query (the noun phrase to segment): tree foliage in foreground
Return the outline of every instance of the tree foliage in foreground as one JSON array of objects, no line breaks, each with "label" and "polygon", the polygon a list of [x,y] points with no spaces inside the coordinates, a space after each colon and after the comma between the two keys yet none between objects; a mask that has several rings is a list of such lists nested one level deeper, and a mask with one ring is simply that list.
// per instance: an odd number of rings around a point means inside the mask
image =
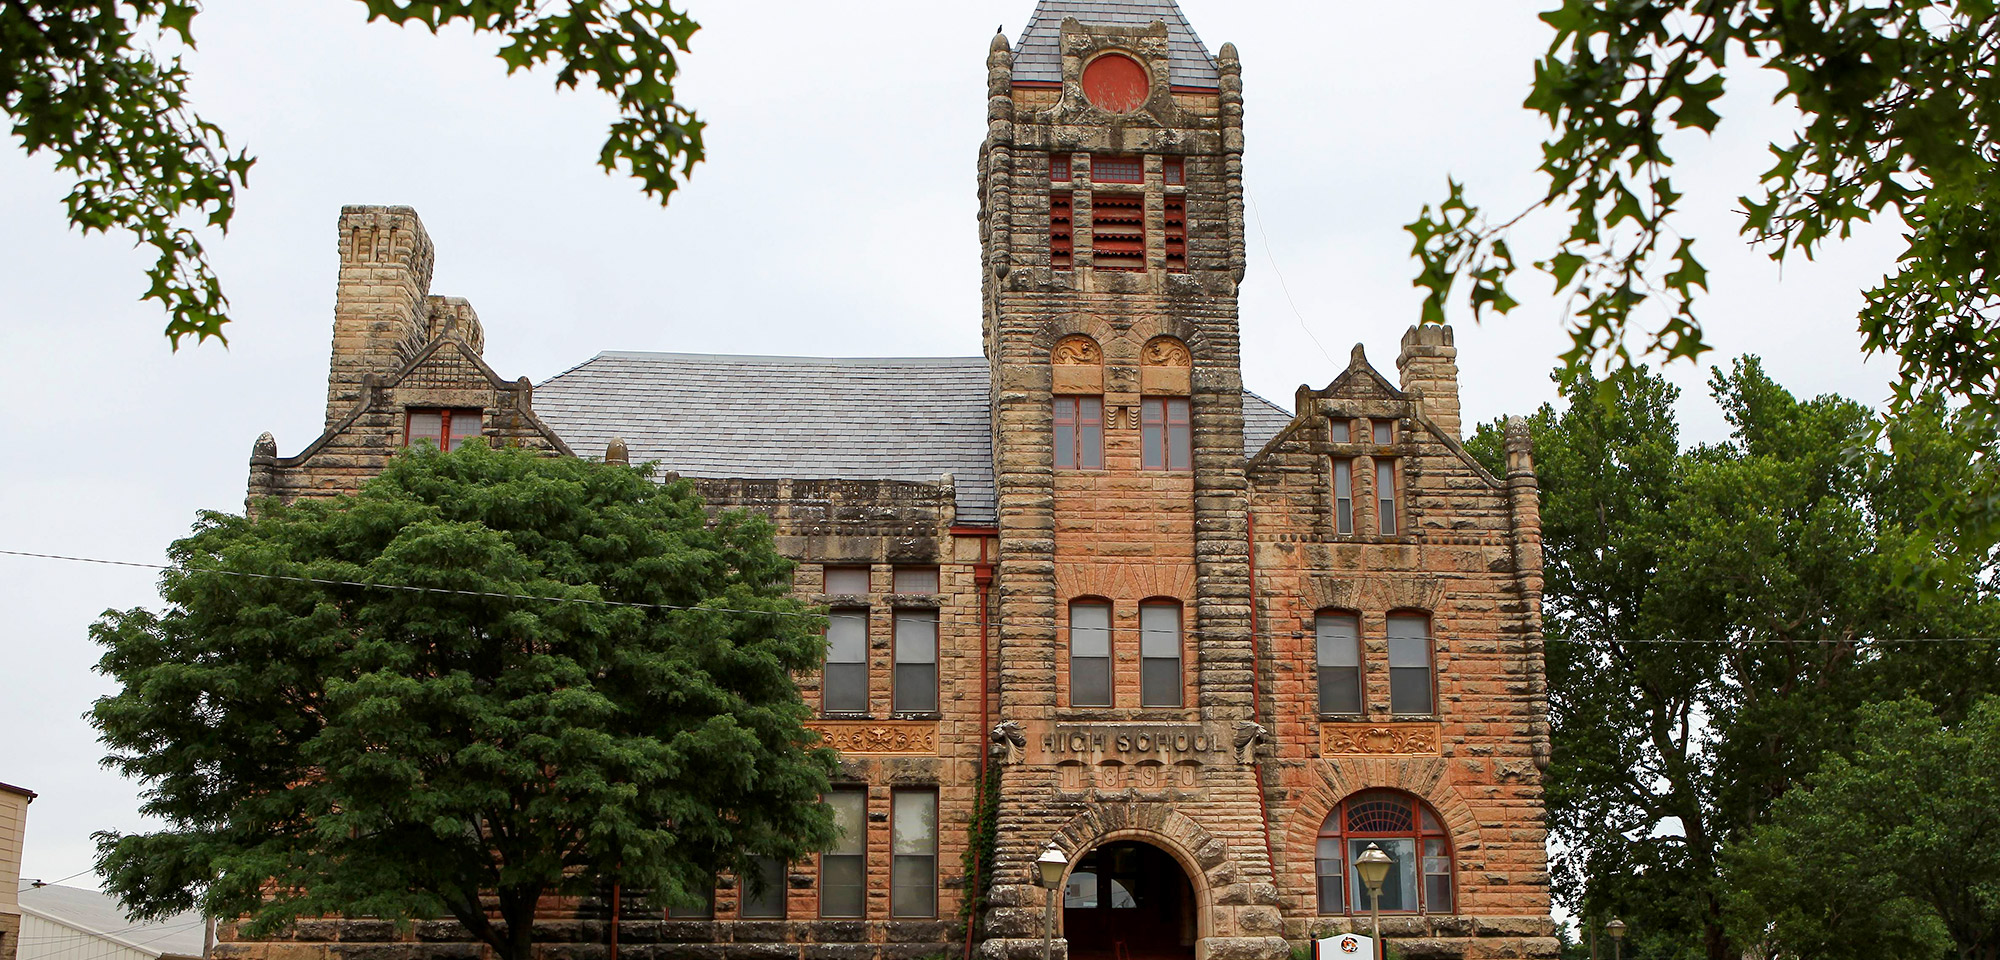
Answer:
[{"label": "tree foliage in foreground", "polygon": [[[590,894],[614,879],[670,904],[699,901],[720,869],[753,878],[752,857],[796,861],[834,839],[830,814],[818,803],[834,761],[802,725],[808,714],[791,674],[817,665],[823,649],[818,620],[787,594],[791,564],[775,552],[767,521],[735,511],[709,516],[685,480],[661,487],[644,470],[472,445],[447,455],[427,448],[402,455],[355,497],[262,505],[256,519],[209,513],[170,552],[173,564],[161,581],[166,610],[109,612],[92,629],[118,693],[98,700],[91,717],[112,752],[105,763],[147,785],[142,811],[167,823],[158,833],[100,836],[100,872],[130,910],[152,918],[190,908],[251,918],[253,933],[270,931],[299,916],[453,917],[507,960],[530,957],[535,906],[544,894]],[[346,583],[412,586],[467,593],[419,592]],[[486,594],[565,598],[577,602],[513,599]],[[245,578],[220,570],[313,580]]]},{"label": "tree foliage in foreground", "polygon": [[[178,57],[162,57],[151,45],[172,39],[192,49],[198,0],[8,0],[0,5],[0,105],[28,153],[52,152],[56,166],[77,179],[65,201],[71,224],[84,232],[126,230],[156,254],[145,299],[159,300],[169,317],[164,333],[176,348],[183,337],[222,339],[228,303],[197,233],[203,226],[227,230],[253,160],[245,150],[232,151],[222,130],[188,105],[188,76]],[[560,89],[588,84],[616,98],[621,111],[600,151],[605,170],[625,169],[664,204],[703,155],[702,122],[673,96],[680,54],[699,25],[665,0],[620,0],[542,4],[512,0],[361,0],[369,18],[421,24],[434,31],[453,22],[505,38],[499,55],[510,71],[552,65]]]},{"label": "tree foliage in foreground", "polygon": [[[1717,131],[1719,99],[1757,70],[1783,79],[1778,101],[1802,115],[1797,127],[1770,145],[1771,166],[1743,182],[1742,235],[1777,259],[1807,256],[1878,216],[1901,217],[1906,245],[1888,276],[1867,291],[1858,322],[1868,349],[1900,358],[1899,408],[1935,392],[1971,405],[1990,437],[2000,420],[2000,235],[2000,20],[1993,0],[1566,0],[1540,17],[1556,30],[1525,104],[1550,122],[1541,168],[1549,182],[1546,196],[1521,214],[1490,220],[1453,182],[1446,200],[1411,223],[1427,322],[1443,322],[1448,304],[1462,297],[1475,314],[1508,311],[1519,255],[1553,278],[1556,298],[1573,304],[1565,362],[1575,372],[1601,358],[1623,366],[1638,353],[1689,359],[1709,349],[1695,305],[1707,282],[1673,179],[1675,133]],[[1977,484],[1936,505],[1931,521],[1980,550],[2000,540],[2000,443],[1979,448]],[[1567,227],[1552,246],[1527,253],[1508,248],[1509,227],[1541,209],[1560,210]]]},{"label": "tree foliage in foreground", "polygon": [[[1710,387],[1734,430],[1727,443],[1681,448],[1674,416],[1675,388],[1640,367],[1626,368],[1602,384],[1581,376],[1564,381],[1565,410],[1545,407],[1531,421],[1540,481],[1546,576],[1545,616],[1554,754],[1546,785],[1549,827],[1559,847],[1552,867],[1558,896],[1588,922],[1619,916],[1630,925],[1627,955],[1646,960],[1741,960],[1727,915],[1726,855],[1825,754],[1851,748],[1849,718],[1866,703],[1915,693],[1957,717],[1982,695],[2000,692],[2000,643],[1887,643],[1911,637],[1994,637],[2000,622],[1989,566],[1983,558],[1938,547],[1921,530],[1922,490],[1946,489],[1969,469],[1953,433],[1961,422],[1924,407],[1893,423],[1879,457],[1853,453],[1874,428],[1871,411],[1841,397],[1795,398],[1749,360],[1715,376]],[[1499,462],[1498,424],[1485,426],[1470,445],[1491,463]],[[1909,555],[1927,555],[1936,582],[1912,585],[1904,576]]]},{"label": "tree foliage in foreground", "polygon": [[1850,960],[1956,957],[1960,960],[1993,960],[2000,955],[2000,755],[2000,696],[1979,701],[1957,723],[1942,723],[1929,704],[1915,699],[1871,704],[1858,712],[1853,753],[1833,757],[1774,805],[1768,818],[1728,858],[1732,921],[1757,956]]}]

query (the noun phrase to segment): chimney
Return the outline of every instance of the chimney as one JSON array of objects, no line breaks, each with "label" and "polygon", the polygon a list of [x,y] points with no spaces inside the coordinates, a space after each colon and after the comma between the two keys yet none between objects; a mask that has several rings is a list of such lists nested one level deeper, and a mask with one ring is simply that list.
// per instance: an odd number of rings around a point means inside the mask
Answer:
[{"label": "chimney", "polygon": [[1452,327],[1440,324],[1420,324],[1410,328],[1403,336],[1397,366],[1402,390],[1420,395],[1419,410],[1452,438],[1461,439],[1461,430],[1456,355]]},{"label": "chimney", "polygon": [[428,293],[433,267],[433,245],[414,209],[401,206],[344,206],[339,221],[339,268],[328,386],[327,422],[329,426],[347,413],[362,397],[364,376],[373,372],[379,377],[394,371],[428,334]]}]

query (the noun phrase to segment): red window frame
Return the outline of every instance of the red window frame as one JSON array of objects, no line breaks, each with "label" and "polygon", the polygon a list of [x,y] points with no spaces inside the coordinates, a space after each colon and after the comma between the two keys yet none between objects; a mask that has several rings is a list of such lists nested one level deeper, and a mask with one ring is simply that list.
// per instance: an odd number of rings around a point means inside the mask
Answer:
[{"label": "red window frame", "polygon": [[1163,161],[1163,181],[1165,185],[1172,185],[1176,186],[1185,184],[1185,171],[1183,157],[1165,157]]},{"label": "red window frame", "polygon": [[[435,416],[439,418],[438,436],[434,438],[427,436],[413,438],[423,440],[435,439],[441,452],[449,452],[464,440],[483,435],[483,410],[478,408],[436,408],[415,407],[406,409],[404,447],[411,447],[416,417],[422,416]],[[471,431],[458,431],[453,429],[454,420],[469,420],[472,425]]]},{"label": "red window frame", "polygon": [[1071,153],[1051,153],[1049,160],[1049,178],[1052,183],[1062,182],[1066,183],[1071,181],[1073,176],[1072,172]]},{"label": "red window frame", "polygon": [[1061,395],[1053,397],[1054,468],[1060,470],[1098,470],[1103,468],[1103,416],[1101,396],[1082,396]]},{"label": "red window frame", "polygon": [[[1332,839],[1340,854],[1329,873],[1324,847],[1315,850],[1315,867],[1319,896],[1318,912],[1322,915],[1356,915],[1368,913],[1352,869],[1354,841],[1410,840],[1417,859],[1415,866],[1414,906],[1407,909],[1382,909],[1384,913],[1450,914],[1455,904],[1455,856],[1449,835],[1433,809],[1419,797],[1399,790],[1377,788],[1350,795],[1331,811],[1318,832],[1316,846]],[[1337,877],[1340,882],[1338,904],[1329,904],[1324,880]]]},{"label": "red window frame", "polygon": [[1143,159],[1136,156],[1097,156],[1093,155],[1091,159],[1091,179],[1093,183],[1108,183],[1139,184],[1144,182],[1143,173]]},{"label": "red window frame", "polygon": [[1073,197],[1069,191],[1052,191],[1050,198],[1050,264],[1053,269],[1067,270],[1073,267]]}]

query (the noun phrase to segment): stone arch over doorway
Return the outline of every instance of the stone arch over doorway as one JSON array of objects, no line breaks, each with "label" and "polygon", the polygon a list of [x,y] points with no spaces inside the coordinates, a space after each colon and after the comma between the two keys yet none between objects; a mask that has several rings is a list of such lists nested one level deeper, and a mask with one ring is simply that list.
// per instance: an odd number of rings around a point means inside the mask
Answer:
[{"label": "stone arch over doorway", "polygon": [[1282,937],[1276,890],[1268,880],[1252,880],[1227,843],[1185,815],[1165,805],[1150,803],[1113,803],[1094,806],[1073,818],[1051,838],[1073,865],[1093,849],[1122,841],[1137,841],[1158,849],[1179,865],[1191,888],[1196,940],[1195,960],[1218,956],[1250,958],[1287,956],[1288,947]]}]

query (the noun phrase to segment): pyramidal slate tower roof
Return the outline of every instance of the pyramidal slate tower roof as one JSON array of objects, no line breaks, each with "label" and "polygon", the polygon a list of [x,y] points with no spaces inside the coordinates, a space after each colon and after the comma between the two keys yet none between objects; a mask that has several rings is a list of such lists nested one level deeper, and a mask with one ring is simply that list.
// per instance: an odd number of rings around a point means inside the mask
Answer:
[{"label": "pyramidal slate tower roof", "polygon": [[1060,27],[1065,18],[1076,18],[1079,22],[1143,27],[1157,20],[1164,22],[1168,32],[1170,84],[1180,87],[1218,88],[1220,74],[1214,61],[1174,0],[1040,0],[1016,47],[1013,77],[1014,82],[1061,82]]}]

